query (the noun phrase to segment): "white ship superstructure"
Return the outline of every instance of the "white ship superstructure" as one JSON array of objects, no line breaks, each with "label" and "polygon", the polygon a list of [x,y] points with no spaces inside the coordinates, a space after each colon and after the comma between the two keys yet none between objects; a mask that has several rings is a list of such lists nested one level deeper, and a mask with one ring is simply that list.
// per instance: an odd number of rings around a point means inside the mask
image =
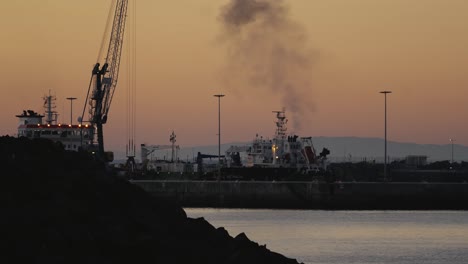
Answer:
[{"label": "white ship superstructure", "polygon": [[[55,142],[60,142],[66,150],[78,151],[81,148],[89,148],[92,144],[92,138],[91,136],[94,130],[93,126],[79,124],[78,125],[57,123],[57,119],[58,113],[54,110],[55,106],[55,96],[50,95],[44,96],[45,115],[39,114],[32,110],[23,110],[22,114],[15,116],[19,119],[18,132],[18,137],[37,138],[44,138],[49,139]],[[45,122],[42,121],[45,116],[46,118]]]},{"label": "white ship superstructure", "polygon": [[284,109],[283,111],[274,111],[277,120],[275,121],[276,127],[275,136],[271,139],[265,139],[257,135],[250,146],[232,146],[226,151],[227,163],[228,167],[265,167],[288,168],[296,168],[299,170],[308,171],[322,169],[326,169],[326,154],[317,156],[311,137],[300,137],[296,135],[287,135],[287,121]]},{"label": "white ship superstructure", "polygon": [[[141,160],[144,168],[148,171],[153,171],[157,173],[161,172],[176,173],[182,173],[188,171],[193,171],[193,169],[188,168],[188,163],[180,161],[178,153],[180,149],[179,145],[176,145],[176,135],[173,130],[170,136],[171,145],[153,145],[141,144]],[[171,150],[171,154],[167,156],[163,154],[158,152],[166,150]],[[157,156],[157,154],[163,155],[163,158]]]}]

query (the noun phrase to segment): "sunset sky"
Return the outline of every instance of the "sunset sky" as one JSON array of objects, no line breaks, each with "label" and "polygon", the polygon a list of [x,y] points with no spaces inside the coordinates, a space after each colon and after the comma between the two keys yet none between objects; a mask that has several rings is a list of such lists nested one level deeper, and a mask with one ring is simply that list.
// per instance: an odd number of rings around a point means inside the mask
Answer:
[{"label": "sunset sky", "polygon": [[[273,137],[275,116],[271,112],[285,107],[290,121],[290,131],[303,136],[333,136],[384,137],[384,97],[378,91],[391,90],[392,94],[388,95],[388,139],[393,141],[438,144],[450,144],[449,139],[454,138],[456,144],[468,145],[468,0],[289,0],[283,1],[288,8],[287,18],[304,39],[290,47],[306,50],[307,67],[287,71],[293,79],[307,82],[309,86],[296,88],[302,103],[306,105],[300,115],[289,114],[284,91],[255,86],[252,82],[243,81],[245,71],[233,71],[229,49],[225,39],[230,37],[222,26],[221,9],[230,1],[208,0],[179,0],[175,1],[137,0],[137,100],[136,143],[169,144],[169,135],[174,129],[180,146],[217,145],[218,113],[218,100],[212,96],[217,93],[227,94],[221,101],[222,142],[250,141],[257,133],[266,137]],[[17,114],[28,108],[42,113],[43,96],[50,90],[57,96],[57,109],[61,123],[69,122],[70,104],[66,97],[77,97],[73,110],[75,122],[83,107],[93,66],[100,46],[110,1],[83,0],[79,1],[49,0],[0,1],[0,98],[2,107],[0,135],[17,133]],[[115,151],[125,149],[126,55],[124,51],[118,85],[107,123],[104,128],[106,148]]]}]

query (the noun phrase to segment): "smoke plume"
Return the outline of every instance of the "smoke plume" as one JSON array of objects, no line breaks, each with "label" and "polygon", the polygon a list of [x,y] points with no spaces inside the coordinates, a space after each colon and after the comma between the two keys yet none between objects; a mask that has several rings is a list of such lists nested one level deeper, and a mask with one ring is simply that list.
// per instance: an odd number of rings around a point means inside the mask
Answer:
[{"label": "smoke plume", "polygon": [[313,111],[313,105],[308,95],[310,96],[312,72],[312,66],[316,56],[307,46],[307,37],[305,31],[301,26],[290,19],[288,8],[283,0],[230,0],[226,5],[222,7],[219,19],[222,24],[221,42],[227,46],[228,54],[227,63],[223,78],[225,79],[227,87],[240,85],[250,89],[265,89],[269,92],[280,95],[288,115],[291,119],[294,130],[300,130],[300,123],[308,112]]}]

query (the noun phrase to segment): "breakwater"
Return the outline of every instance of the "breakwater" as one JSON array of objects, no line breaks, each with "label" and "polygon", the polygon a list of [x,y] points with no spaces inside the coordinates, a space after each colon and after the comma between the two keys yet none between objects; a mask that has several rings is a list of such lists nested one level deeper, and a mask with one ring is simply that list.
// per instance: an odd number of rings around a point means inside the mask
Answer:
[{"label": "breakwater", "polygon": [[169,202],[152,197],[140,188],[125,179],[113,176],[104,164],[96,160],[92,153],[67,151],[60,145],[45,139],[32,140],[24,138],[0,137],[0,166],[9,169],[0,186],[0,206],[2,213],[0,220],[0,228],[3,250],[0,256],[0,263],[175,263],[216,264],[220,263],[243,264],[269,263],[274,264],[298,264],[296,260],[288,258],[252,241],[243,232],[233,237],[222,227],[216,228],[202,218],[189,218],[181,207]]},{"label": "breakwater", "polygon": [[313,209],[340,210],[468,210],[468,183],[431,183],[365,182],[322,183],[318,182],[290,182],[258,181],[168,181],[146,180],[135,180],[131,182],[142,188],[151,195],[163,199],[174,201],[185,207],[251,208]]}]

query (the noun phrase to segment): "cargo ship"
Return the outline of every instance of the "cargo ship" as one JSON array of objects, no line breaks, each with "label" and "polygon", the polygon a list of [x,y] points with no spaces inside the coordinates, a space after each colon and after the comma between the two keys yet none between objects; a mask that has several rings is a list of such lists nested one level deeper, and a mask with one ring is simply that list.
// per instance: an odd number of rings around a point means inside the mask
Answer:
[{"label": "cargo ship", "polygon": [[71,119],[69,123],[62,123],[58,122],[58,113],[55,111],[56,105],[55,106],[56,97],[50,94],[43,96],[44,104],[43,104],[45,112],[43,115],[29,109],[24,111],[20,114],[16,116],[19,121],[17,137],[26,137],[31,139],[38,138],[43,138],[48,139],[63,145],[65,150],[76,151],[83,149],[91,149],[93,144],[92,135],[94,132],[94,128],[88,124],[84,125],[80,124],[73,124]]}]

